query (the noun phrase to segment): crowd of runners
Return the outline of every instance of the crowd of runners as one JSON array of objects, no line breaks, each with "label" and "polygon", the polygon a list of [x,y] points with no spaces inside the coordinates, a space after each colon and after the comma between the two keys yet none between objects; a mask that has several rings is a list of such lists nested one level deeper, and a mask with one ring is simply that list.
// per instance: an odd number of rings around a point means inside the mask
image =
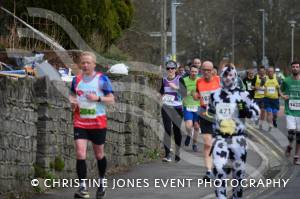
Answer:
[{"label": "crowd of runners", "polygon": [[[175,162],[181,161],[180,151],[182,143],[187,147],[191,145],[194,152],[199,151],[198,144],[198,137],[200,133],[204,144],[203,153],[205,162],[205,166],[207,170],[203,177],[204,180],[219,179],[223,180],[227,178],[228,174],[232,171],[232,178],[236,179],[240,182],[245,176],[245,166],[247,154],[246,121],[252,120],[260,130],[265,130],[270,131],[274,128],[278,127],[277,121],[278,113],[280,110],[280,98],[284,99],[289,144],[286,149],[286,155],[289,157],[293,148],[293,141],[296,140],[295,146],[294,165],[300,165],[299,155],[300,151],[300,63],[296,61],[290,64],[290,75],[286,78],[280,73],[279,69],[272,66],[267,67],[261,66],[257,69],[247,69],[245,78],[241,79],[234,65],[232,64],[225,64],[218,69],[211,61],[204,61],[203,64],[199,58],[195,58],[188,67],[178,66],[176,62],[170,61],[166,63],[167,74],[162,80],[162,85],[160,91],[162,102],[162,118],[165,130],[164,139],[165,156],[162,161],[167,162],[172,162],[171,138],[172,128],[173,128],[175,142]],[[226,198],[226,187],[222,185],[216,191],[217,198]],[[233,188],[233,198],[242,198],[242,186]],[[228,167],[228,160],[232,160],[232,166]],[[184,120],[185,129],[180,126]],[[264,128],[264,122],[267,123],[267,129]],[[186,135],[184,141],[181,140],[184,134]]]},{"label": "crowd of runners", "polygon": [[[201,132],[204,145],[203,149],[206,171],[203,175],[204,180],[218,179],[225,180],[231,171],[234,179],[240,181],[245,178],[245,172],[247,152],[247,142],[245,122],[247,118],[257,122],[259,129],[263,128],[263,120],[267,121],[269,131],[277,127],[277,114],[280,109],[279,97],[285,101],[285,110],[289,144],[286,149],[286,155],[290,157],[293,146],[293,141],[296,140],[296,147],[293,164],[300,165],[299,157],[300,153],[300,63],[295,61],[291,65],[291,75],[285,78],[276,76],[274,67],[259,67],[256,75],[253,69],[247,70],[246,77],[242,80],[233,64],[226,64],[218,69],[211,61],[201,62],[200,58],[195,58],[189,67],[179,67],[175,61],[168,61],[166,65],[167,75],[162,78],[160,93],[161,93],[162,105],[161,113],[165,132],[163,142],[165,153],[164,162],[173,162],[173,154],[175,162],[179,162],[182,158],[180,152],[182,143],[187,147],[191,145],[194,152],[199,151],[198,144],[198,137]],[[77,160],[76,169],[80,184],[79,190],[75,193],[74,198],[89,198],[89,194],[84,180],[87,176],[86,155],[88,141],[92,142],[94,152],[98,167],[100,186],[95,194],[97,199],[103,198],[105,194],[105,188],[103,184],[107,166],[107,161],[105,157],[104,148],[106,137],[107,120],[105,110],[105,104],[114,104],[114,97],[111,82],[107,76],[95,71],[96,57],[92,52],[82,52],[79,63],[82,73],[73,78],[70,99],[74,113],[74,136]],[[226,186],[224,182],[216,190],[217,198],[226,198]],[[233,187],[233,198],[242,198],[242,186]],[[171,141],[172,133],[174,134],[175,146],[174,153],[172,153]],[[232,167],[228,167],[229,160],[233,162]],[[186,128],[181,127],[183,120]]]}]

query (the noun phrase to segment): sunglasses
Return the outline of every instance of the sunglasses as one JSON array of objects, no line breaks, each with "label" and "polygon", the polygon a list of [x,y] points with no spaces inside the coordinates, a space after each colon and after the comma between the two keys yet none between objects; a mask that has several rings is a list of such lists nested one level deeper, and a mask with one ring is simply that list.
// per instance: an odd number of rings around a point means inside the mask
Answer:
[{"label": "sunglasses", "polygon": [[173,68],[167,67],[166,70],[174,70],[176,68]]}]

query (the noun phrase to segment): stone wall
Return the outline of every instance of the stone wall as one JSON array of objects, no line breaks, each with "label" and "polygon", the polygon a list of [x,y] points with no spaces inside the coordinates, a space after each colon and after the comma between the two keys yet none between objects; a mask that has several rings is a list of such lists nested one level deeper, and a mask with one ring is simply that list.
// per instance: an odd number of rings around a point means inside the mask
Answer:
[{"label": "stone wall", "polygon": [[36,124],[38,115],[36,111],[37,107],[34,101],[34,97],[35,93],[33,89],[34,81],[30,79],[21,79],[18,81],[0,77],[0,193],[17,187],[22,188],[21,183],[34,176],[34,171],[33,166],[36,160],[37,142],[37,129]]},{"label": "stone wall", "polygon": [[[0,77],[0,189],[0,194],[12,190],[14,187],[22,185],[25,189],[29,188],[30,181],[34,176],[43,177],[49,177],[66,178],[75,177],[75,157],[73,137],[72,114],[67,98],[69,88],[62,82],[51,82],[47,78],[35,79],[30,78],[15,80],[4,77]],[[108,118],[108,123],[107,142],[105,148],[110,168],[129,166],[151,159],[154,152],[160,150],[160,114],[159,105],[156,100],[156,96],[158,88],[158,76],[131,74],[127,76],[111,76],[116,98],[116,104],[108,106],[107,110]],[[89,176],[93,177],[97,176],[95,168],[97,168],[92,149],[91,144],[88,145],[88,166]]]}]

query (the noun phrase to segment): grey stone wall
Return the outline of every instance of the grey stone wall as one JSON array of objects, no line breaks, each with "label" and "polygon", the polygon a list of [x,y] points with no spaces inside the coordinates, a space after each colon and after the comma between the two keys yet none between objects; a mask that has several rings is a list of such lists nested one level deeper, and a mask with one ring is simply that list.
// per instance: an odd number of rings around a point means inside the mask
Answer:
[{"label": "grey stone wall", "polygon": [[4,191],[11,190],[16,187],[21,188],[27,185],[21,183],[23,182],[32,177],[33,177],[34,173],[33,165],[36,159],[37,143],[37,129],[36,124],[37,118],[36,105],[34,102],[34,97],[35,93],[33,89],[34,83],[31,79],[21,79],[18,81],[5,78],[0,78],[0,193]]},{"label": "grey stone wall", "polygon": [[[73,137],[72,112],[67,98],[69,88],[62,82],[51,82],[47,78],[35,79],[30,78],[15,80],[0,76],[0,194],[10,191],[19,185],[25,189],[30,188],[30,180],[36,176],[41,177],[67,178],[76,177],[75,170],[75,155]],[[108,123],[107,142],[105,146],[106,155],[111,169],[118,167],[130,166],[151,159],[154,151],[160,151],[160,111],[156,96],[159,85],[158,76],[131,74],[127,76],[110,76],[115,92],[116,104],[107,106]],[[89,177],[97,177],[96,167],[97,167],[91,144],[88,145],[88,169]]]}]

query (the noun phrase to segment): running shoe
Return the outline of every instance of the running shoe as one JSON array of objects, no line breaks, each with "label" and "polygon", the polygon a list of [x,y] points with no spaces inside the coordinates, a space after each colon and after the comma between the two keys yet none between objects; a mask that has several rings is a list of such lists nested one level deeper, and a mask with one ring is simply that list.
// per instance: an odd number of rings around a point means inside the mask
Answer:
[{"label": "running shoe", "polygon": [[194,144],[192,145],[192,149],[194,152],[198,152],[198,148],[196,144]]},{"label": "running shoe", "polygon": [[298,158],[297,161],[294,162],[295,165],[300,165],[300,160]]},{"label": "running shoe", "polygon": [[268,131],[271,132],[272,131],[272,127],[270,126],[269,125]]},{"label": "running shoe", "polygon": [[181,159],[179,155],[175,155],[175,162],[179,162]]},{"label": "running shoe", "polygon": [[203,178],[204,181],[211,181],[214,177],[212,172],[211,171],[207,171],[204,177]]},{"label": "running shoe", "polygon": [[189,146],[191,138],[191,136],[187,136],[185,140],[185,146]]},{"label": "running shoe", "polygon": [[300,161],[298,159],[300,158],[298,156],[294,156],[294,164],[295,164]]},{"label": "running shoe", "polygon": [[168,155],[161,160],[164,162],[171,162],[172,160],[170,153],[169,155]]},{"label": "running shoe", "polygon": [[86,188],[87,187],[82,186],[81,185],[76,193],[75,191],[74,198],[90,198],[90,196]]},{"label": "running shoe", "polygon": [[278,127],[277,122],[276,120],[273,120],[273,125],[276,129]]},{"label": "running shoe", "polygon": [[98,188],[96,192],[96,199],[101,199],[105,197],[105,188],[101,183],[99,188],[98,186]]}]

